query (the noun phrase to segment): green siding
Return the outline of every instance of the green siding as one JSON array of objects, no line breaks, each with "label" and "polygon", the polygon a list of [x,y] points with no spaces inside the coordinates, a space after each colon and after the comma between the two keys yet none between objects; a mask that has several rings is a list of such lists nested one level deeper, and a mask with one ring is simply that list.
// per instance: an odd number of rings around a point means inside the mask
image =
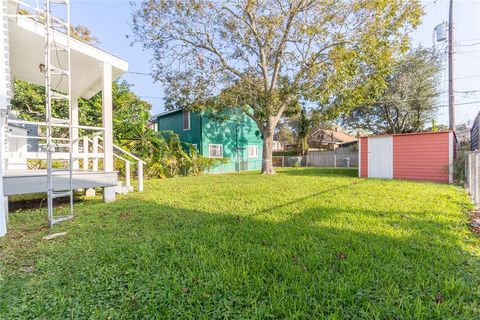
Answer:
[{"label": "green siding", "polygon": [[[189,143],[196,144],[201,155],[209,158],[209,144],[221,144],[223,147],[223,157],[228,158],[228,163],[219,165],[209,170],[210,173],[234,172],[240,167],[241,170],[261,170],[261,164],[263,142],[261,134],[255,122],[247,116],[243,114],[239,114],[231,111],[227,113],[227,120],[221,121],[207,117],[196,112],[191,112],[190,130],[183,131],[183,112],[180,111],[158,116],[158,130],[171,130],[179,135],[181,140]],[[248,146],[253,147],[258,147],[258,153],[256,157],[248,157]],[[237,157],[237,147],[238,149],[238,160]]]},{"label": "green siding", "polygon": [[[213,173],[228,172],[233,172],[238,170],[238,166],[240,165],[241,170],[261,170],[261,159],[263,144],[262,136],[255,122],[244,114],[237,115],[232,113],[227,121],[219,121],[203,117],[202,144],[202,154],[207,157],[209,156],[209,144],[223,144],[223,156],[230,159],[228,163],[219,165],[209,171]],[[248,157],[248,153],[247,149],[249,146],[254,147],[258,147],[258,153],[257,157]],[[238,160],[237,157],[237,147],[238,149]]]},{"label": "green siding", "polygon": [[190,130],[183,130],[183,111],[179,111],[163,115],[158,117],[158,131],[166,130],[170,130],[179,135],[181,141],[193,144],[197,144],[197,147],[200,147],[201,135],[200,124],[201,126],[200,116],[198,113],[192,112],[190,114]]}]

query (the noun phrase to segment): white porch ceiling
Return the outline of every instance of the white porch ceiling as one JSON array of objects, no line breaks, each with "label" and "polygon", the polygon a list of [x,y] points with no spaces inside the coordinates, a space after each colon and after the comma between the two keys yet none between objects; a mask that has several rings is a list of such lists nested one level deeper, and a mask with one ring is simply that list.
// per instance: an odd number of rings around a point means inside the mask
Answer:
[{"label": "white porch ceiling", "polygon": [[[45,75],[40,70],[40,64],[44,64],[45,56],[45,47],[44,26],[26,17],[18,16],[18,18],[9,18],[10,58],[10,72],[13,79],[21,79],[35,84],[44,85],[45,81]],[[77,97],[90,98],[97,93],[102,90],[102,77],[103,71],[102,66],[104,62],[112,65],[112,81],[115,80],[128,70],[128,62],[83,42],[70,38],[71,56],[72,95]],[[67,84],[67,77],[55,76],[51,86],[62,92],[66,92]],[[58,52],[58,55],[52,59],[52,63],[56,66],[62,68],[67,69],[66,53]],[[58,43],[66,45],[66,35],[59,32],[54,32],[55,39]]]}]

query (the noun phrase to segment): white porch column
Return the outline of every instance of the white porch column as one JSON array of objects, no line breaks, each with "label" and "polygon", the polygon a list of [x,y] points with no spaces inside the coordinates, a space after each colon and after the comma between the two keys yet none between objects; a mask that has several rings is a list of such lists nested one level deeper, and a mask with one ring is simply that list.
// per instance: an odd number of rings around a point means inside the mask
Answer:
[{"label": "white porch column", "polygon": [[[113,131],[112,108],[112,65],[103,62],[103,75],[102,80],[103,84],[102,97],[103,125],[104,129],[103,144],[104,159],[103,160],[103,167],[105,172],[113,172]],[[104,202],[111,202],[115,200],[115,191],[114,187],[105,187],[103,196],[104,198]]]},{"label": "white porch column", "polygon": [[6,123],[8,107],[10,103],[11,91],[11,85],[9,55],[9,35],[7,15],[7,1],[2,1],[0,4],[0,237],[6,236],[7,230],[7,201],[5,196],[4,198],[3,179],[5,166],[6,144],[6,131],[7,125]]},{"label": "white porch column", "polygon": [[[72,147],[73,145],[72,152],[74,155],[78,155],[79,151],[79,131],[78,127],[79,123],[78,97],[74,96],[71,97],[72,123],[72,135],[71,139],[73,140]],[[79,169],[79,159],[74,157],[72,167],[73,165],[73,169]]]},{"label": "white porch column", "polygon": [[5,139],[6,121],[7,115],[6,110],[2,110],[2,106],[0,104],[0,237],[6,236],[7,230],[7,216],[8,212],[6,200],[8,201],[6,197],[4,197],[3,182],[5,159],[4,157],[5,153]]}]

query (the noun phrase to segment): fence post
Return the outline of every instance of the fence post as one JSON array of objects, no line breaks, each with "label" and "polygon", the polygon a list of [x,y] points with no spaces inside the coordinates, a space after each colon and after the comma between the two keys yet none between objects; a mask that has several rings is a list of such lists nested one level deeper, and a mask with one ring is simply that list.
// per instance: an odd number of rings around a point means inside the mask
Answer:
[{"label": "fence post", "polygon": [[337,156],[335,153],[334,158],[334,166],[336,169],[337,165]]},{"label": "fence post", "polygon": [[478,205],[478,189],[479,185],[478,176],[478,153],[475,153],[474,173],[474,201],[475,205]]},{"label": "fence post", "polygon": [[472,190],[472,155],[470,152],[468,155],[468,190],[469,194],[470,192],[470,197],[473,195]]},{"label": "fence post", "polygon": [[138,173],[137,171],[138,177],[138,188],[139,192],[142,192],[143,190],[143,165],[142,161],[138,161],[138,168],[137,166]]},{"label": "fence post", "polygon": [[98,151],[99,139],[98,135],[94,134],[93,139],[93,146],[92,144],[93,150],[93,170],[98,171],[98,165],[99,161],[98,156]]},{"label": "fence post", "polygon": [[88,138],[87,136],[83,136],[83,168],[84,170],[88,170],[89,163],[88,162],[88,147],[89,141],[88,143]]}]

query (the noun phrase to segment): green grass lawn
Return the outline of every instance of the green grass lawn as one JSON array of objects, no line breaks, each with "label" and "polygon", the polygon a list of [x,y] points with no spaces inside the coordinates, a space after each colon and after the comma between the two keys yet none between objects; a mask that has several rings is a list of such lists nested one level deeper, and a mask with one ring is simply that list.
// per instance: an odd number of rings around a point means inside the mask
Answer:
[{"label": "green grass lawn", "polygon": [[[469,230],[467,213],[471,205],[464,190],[450,185],[358,179],[354,170],[314,169],[283,169],[275,176],[262,176],[256,173],[205,176],[145,181],[145,193],[132,193],[107,206],[98,200],[77,204],[75,220],[47,229],[45,209],[11,213],[9,236],[0,241],[0,318],[102,318],[123,319],[142,318],[210,319],[217,318],[282,319],[286,318],[377,319],[480,319],[480,239]],[[67,236],[49,241],[40,240],[46,233],[68,231]]]}]

